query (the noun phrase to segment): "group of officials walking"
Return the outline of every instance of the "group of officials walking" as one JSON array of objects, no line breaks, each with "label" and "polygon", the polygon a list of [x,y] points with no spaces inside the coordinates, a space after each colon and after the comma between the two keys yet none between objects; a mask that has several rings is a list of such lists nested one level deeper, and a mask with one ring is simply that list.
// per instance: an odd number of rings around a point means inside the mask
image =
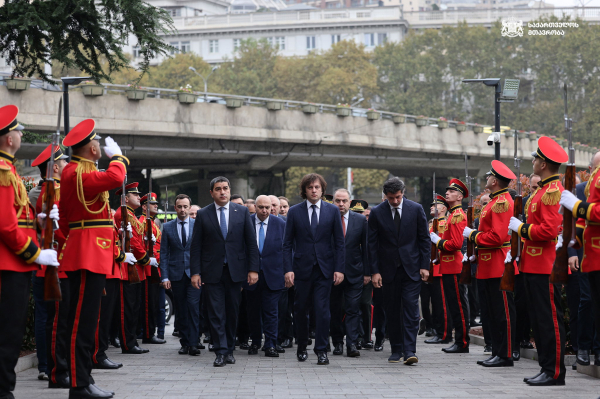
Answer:
[{"label": "group of officials walking", "polygon": [[[513,336],[515,332],[515,306],[512,294],[498,290],[505,262],[516,262],[523,277],[541,370],[539,374],[524,380],[530,385],[563,385],[565,377],[564,355],[565,335],[559,286],[548,281],[559,239],[561,205],[579,217],[578,242],[585,250],[582,271],[589,272],[594,298],[596,327],[600,327],[600,268],[594,260],[595,234],[600,218],[593,201],[599,198],[600,176],[595,169],[586,189],[588,203],[563,190],[557,170],[566,159],[566,152],[550,138],[542,137],[533,156],[533,171],[542,179],[526,205],[527,223],[512,217],[513,200],[506,187],[516,176],[506,165],[494,160],[486,179],[491,201],[482,209],[477,230],[467,227],[461,200],[470,194],[461,180],[451,179],[444,195],[431,204],[443,213],[438,231],[429,231],[423,206],[404,197],[405,185],[399,178],[389,178],[383,185],[383,202],[371,209],[368,218],[350,210],[350,194],[342,188],[326,198],[327,182],[315,172],[304,176],[299,185],[302,202],[289,208],[284,218],[272,213],[273,198],[261,195],[253,202],[254,211],[231,200],[231,184],[224,176],[211,180],[209,190],[213,202],[190,217],[191,199],[181,194],[176,199],[177,219],[165,224],[162,231],[153,222],[158,209],[154,192],[140,198],[138,183],[123,184],[129,162],[111,137],[105,139],[104,153],[111,159],[106,171],[98,171],[96,162],[103,156],[93,120],[85,120],[69,131],[62,144],[73,151],[69,164],[59,147],[49,146],[34,162],[44,174],[51,158],[56,192],[53,209],[42,209],[43,194],[33,206],[13,164],[22,139],[17,106],[0,107],[0,261],[0,399],[12,398],[16,380],[15,368],[25,324],[32,271],[42,277],[49,268],[58,267],[63,301],[48,302],[47,337],[49,388],[69,388],[69,398],[110,398],[115,394],[95,386],[91,369],[122,367],[105,356],[116,317],[121,349],[124,354],[142,354],[149,351],[138,346],[138,335],[145,344],[165,343],[156,334],[159,282],[164,289],[173,289],[182,354],[199,355],[200,349],[198,320],[202,298],[216,368],[233,363],[243,294],[245,298],[251,343],[249,354],[256,354],[261,345],[267,357],[278,357],[284,350],[279,332],[290,308],[293,312],[297,361],[306,362],[314,325],[314,351],[319,365],[329,365],[330,336],[337,356],[342,354],[345,335],[347,356],[358,357],[361,343],[371,342],[371,323],[362,323],[366,307],[370,312],[370,285],[379,296],[391,348],[389,363],[417,364],[416,338],[420,325],[419,298],[423,282],[429,280],[438,334],[429,343],[453,343],[442,350],[448,354],[469,352],[469,310],[466,287],[459,282],[465,239],[476,244],[477,278],[484,286],[492,337],[492,357],[478,362],[485,367],[513,367]],[[57,223],[55,249],[41,249],[38,239],[39,226],[47,222]],[[508,246],[510,231],[517,232],[525,244],[520,259],[512,259]],[[111,216],[108,191],[119,187],[126,204]],[[438,260],[429,279],[431,245],[435,244]],[[379,351],[383,346],[382,322],[376,334]],[[134,212],[140,205],[145,213],[139,220]],[[291,299],[292,306],[282,306],[282,298]],[[144,231],[149,218],[152,232]],[[130,241],[130,249],[120,241]]]}]

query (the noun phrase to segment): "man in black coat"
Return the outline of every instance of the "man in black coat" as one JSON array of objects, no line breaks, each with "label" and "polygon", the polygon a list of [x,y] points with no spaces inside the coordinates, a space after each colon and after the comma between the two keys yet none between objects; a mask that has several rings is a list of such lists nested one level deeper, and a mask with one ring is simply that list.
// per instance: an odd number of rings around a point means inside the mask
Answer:
[{"label": "man in black coat", "polygon": [[217,177],[210,182],[210,193],[215,202],[198,211],[193,231],[190,253],[190,269],[192,276],[191,281],[193,286],[199,289],[203,284],[206,295],[209,323],[216,357],[214,367],[221,367],[227,364],[236,364],[233,354],[241,295],[242,282],[247,281],[250,286],[258,282],[259,262],[258,248],[253,225],[247,207],[230,202],[230,183],[226,177]]}]

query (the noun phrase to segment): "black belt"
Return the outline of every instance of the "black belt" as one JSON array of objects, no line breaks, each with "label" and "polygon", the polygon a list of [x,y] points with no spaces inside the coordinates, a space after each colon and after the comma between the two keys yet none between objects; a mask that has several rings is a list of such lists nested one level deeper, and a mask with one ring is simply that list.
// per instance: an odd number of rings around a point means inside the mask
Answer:
[{"label": "black belt", "polygon": [[21,228],[35,228],[35,220],[30,220],[26,221],[18,221],[18,227]]},{"label": "black belt", "polygon": [[113,221],[108,219],[101,219],[99,220],[82,220],[75,222],[69,223],[69,228],[72,229],[96,228],[101,227],[113,227]]}]

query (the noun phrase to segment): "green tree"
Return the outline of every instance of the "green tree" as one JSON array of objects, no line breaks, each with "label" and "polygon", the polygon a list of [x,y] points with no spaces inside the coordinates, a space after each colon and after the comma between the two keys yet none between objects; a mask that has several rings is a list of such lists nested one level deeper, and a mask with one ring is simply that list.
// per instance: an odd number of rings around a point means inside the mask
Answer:
[{"label": "green tree", "polygon": [[[178,89],[189,84],[192,86],[193,90],[200,91],[204,91],[204,83],[202,79],[189,69],[190,66],[194,67],[200,75],[207,76],[212,67],[200,57],[191,53],[184,54],[177,54],[171,58],[166,59],[159,65],[150,69],[148,74],[147,85],[153,87],[174,89]],[[221,73],[217,70],[208,82],[209,91],[214,91],[215,86],[213,78],[216,74]]]}]

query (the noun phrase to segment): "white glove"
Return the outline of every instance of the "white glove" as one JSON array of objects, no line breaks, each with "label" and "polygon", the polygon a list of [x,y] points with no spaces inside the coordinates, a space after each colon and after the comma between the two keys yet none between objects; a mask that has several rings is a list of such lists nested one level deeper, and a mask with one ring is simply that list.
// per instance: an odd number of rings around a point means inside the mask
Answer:
[{"label": "white glove", "polygon": [[469,258],[470,262],[475,262],[477,259],[478,258],[474,255],[473,255]]},{"label": "white glove", "polygon": [[467,254],[465,254],[467,253],[463,254],[463,258],[462,261],[463,263],[467,262],[468,258],[467,259]]},{"label": "white glove", "polygon": [[159,265],[155,257],[151,257],[150,260],[150,265],[154,267],[158,267]]},{"label": "white glove", "polygon": [[507,264],[505,263],[510,263],[512,260],[511,252],[510,249],[507,253],[504,263]]},{"label": "white glove", "polygon": [[442,239],[435,233],[431,232],[430,234],[430,238],[432,242],[432,243],[436,244]]},{"label": "white glove", "polygon": [[475,230],[468,227],[465,227],[463,231],[463,235],[466,239],[467,238],[471,235],[470,234]]},{"label": "white glove", "polygon": [[53,249],[43,249],[35,260],[35,263],[42,265],[59,267],[60,265],[57,259],[57,252]]},{"label": "white glove", "polygon": [[128,252],[126,252],[124,262],[130,264],[134,264],[138,261],[137,260],[133,254]]},{"label": "white glove", "polygon": [[120,148],[116,142],[109,136],[108,135],[105,139],[105,143],[104,150],[106,154],[109,158],[111,158],[116,155],[122,155],[122,152]]},{"label": "white glove", "polygon": [[127,223],[127,230],[129,234],[129,237],[132,238],[133,236],[132,227],[130,223]]},{"label": "white glove", "polygon": [[[156,242],[156,238],[154,234],[152,234],[152,241],[154,245]],[[147,241],[147,235],[144,235],[144,240]]]},{"label": "white glove", "polygon": [[514,217],[511,217],[509,224],[509,229],[516,232],[519,232],[519,229],[522,223],[521,221],[513,216]]},{"label": "white glove", "polygon": [[567,190],[564,190],[561,195],[560,204],[561,205],[571,211],[572,211],[575,205],[579,200],[573,193]]},{"label": "white glove", "polygon": [[563,245],[563,237],[561,233],[558,237],[558,241],[556,245],[556,251],[558,251]]},{"label": "white glove", "polygon": [[50,219],[51,219],[58,222],[60,218],[59,217],[59,212],[58,208],[56,204],[54,204],[52,209],[49,214]]}]

